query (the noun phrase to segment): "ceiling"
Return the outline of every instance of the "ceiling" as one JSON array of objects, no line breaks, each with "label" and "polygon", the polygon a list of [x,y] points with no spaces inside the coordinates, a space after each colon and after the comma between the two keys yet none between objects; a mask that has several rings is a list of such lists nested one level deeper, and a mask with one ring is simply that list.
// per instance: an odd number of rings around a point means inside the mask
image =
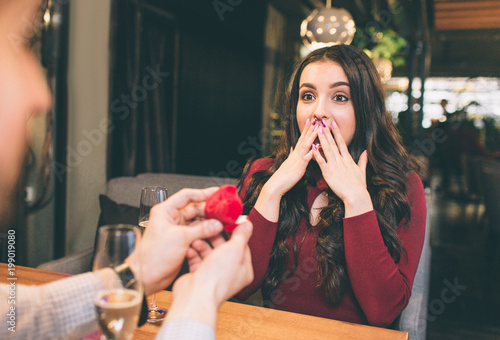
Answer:
[{"label": "ceiling", "polygon": [[431,66],[431,75],[440,76],[483,76],[500,77],[500,1],[496,0],[434,0],[432,12],[433,19],[430,32],[432,61]]},{"label": "ceiling", "polygon": [[[373,14],[390,13],[388,26],[399,32],[403,36],[430,42],[430,66],[428,76],[463,77],[474,77],[481,76],[500,77],[500,0],[332,0],[332,6],[345,8],[350,11],[358,26],[364,27],[367,23],[374,21]],[[327,0],[271,0],[272,4],[287,15],[297,18],[305,18],[313,8],[323,6]],[[403,75],[406,69],[395,70],[396,74]]]},{"label": "ceiling", "polygon": [[500,1],[496,0],[434,0],[434,28],[437,30],[453,30],[486,29],[500,29]]}]

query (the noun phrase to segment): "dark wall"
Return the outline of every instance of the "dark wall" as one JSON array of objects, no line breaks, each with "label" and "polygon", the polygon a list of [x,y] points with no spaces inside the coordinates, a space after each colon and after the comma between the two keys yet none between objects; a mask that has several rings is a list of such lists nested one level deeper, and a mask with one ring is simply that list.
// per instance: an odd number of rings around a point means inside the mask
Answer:
[{"label": "dark wall", "polygon": [[500,29],[477,29],[479,30],[435,31],[431,31],[432,59],[430,72],[430,76],[441,77],[500,77],[500,64],[499,60],[500,52]]},{"label": "dark wall", "polygon": [[[204,0],[182,1],[146,0],[142,1],[126,0],[115,0],[115,11],[112,62],[113,66],[111,98],[119,98],[121,93],[130,93],[135,83],[129,80],[125,85],[124,79],[143,79],[145,65],[154,65],[155,55],[162,56],[162,69],[171,73],[157,89],[149,93],[146,101],[140,102],[130,116],[123,119],[113,112],[116,129],[111,136],[109,177],[128,176],[143,172],[172,172],[188,174],[238,177],[249,156],[260,154],[259,143],[249,146],[261,129],[264,46],[264,31],[267,9],[266,0]],[[155,127],[150,124],[157,121],[160,128],[161,138],[151,138]],[[154,46],[156,36],[168,46]],[[136,7],[142,10],[139,20],[133,13]],[[164,31],[158,20],[165,16]],[[157,14],[154,20],[147,18],[149,12]],[[154,159],[158,154],[167,155],[160,160]],[[163,34],[175,39],[160,39]],[[135,43],[137,36],[141,36],[139,44]],[[146,119],[148,128],[143,127]],[[138,22],[141,28],[137,30]]]},{"label": "dark wall", "polygon": [[231,11],[221,12],[223,21],[215,9],[212,1],[192,1],[179,11],[180,33],[180,59],[179,110],[177,130],[176,169],[178,173],[209,175],[226,173],[231,177],[238,176],[249,154],[245,147],[237,148],[249,138],[257,136],[261,127],[262,101],[264,29],[266,12],[265,1],[254,1],[243,1]]}]

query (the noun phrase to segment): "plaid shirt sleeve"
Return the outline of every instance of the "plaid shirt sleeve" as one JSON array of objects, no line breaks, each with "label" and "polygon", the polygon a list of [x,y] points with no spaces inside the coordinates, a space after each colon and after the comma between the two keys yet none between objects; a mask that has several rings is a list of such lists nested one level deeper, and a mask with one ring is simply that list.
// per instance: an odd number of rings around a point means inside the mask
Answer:
[{"label": "plaid shirt sleeve", "polygon": [[[87,273],[38,286],[29,286],[17,285],[15,289],[15,304],[9,304],[9,287],[5,284],[0,286],[0,339],[77,339],[97,329],[97,317],[93,303],[95,296],[102,286],[101,277],[96,273]],[[11,311],[14,306],[15,316],[8,315]]]},{"label": "plaid shirt sleeve", "polygon": [[157,335],[156,340],[174,339],[183,340],[215,340],[215,332],[213,328],[209,325],[199,321],[190,319],[173,319],[175,320],[170,320],[163,325]]}]

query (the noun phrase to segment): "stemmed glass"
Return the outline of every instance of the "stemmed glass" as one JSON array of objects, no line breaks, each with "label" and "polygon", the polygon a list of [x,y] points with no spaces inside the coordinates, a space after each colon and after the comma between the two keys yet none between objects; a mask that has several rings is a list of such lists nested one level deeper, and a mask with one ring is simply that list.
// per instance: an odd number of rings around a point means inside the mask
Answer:
[{"label": "stemmed glass", "polygon": [[[149,219],[150,211],[153,206],[166,200],[168,196],[166,188],[157,186],[143,187],[141,193],[140,205],[139,222],[139,226],[146,228],[149,223]],[[156,301],[155,294],[153,294],[152,299],[149,305],[148,312],[148,322],[153,323],[161,322],[165,317],[166,311],[162,309],[157,306]]]},{"label": "stemmed glass", "polygon": [[[141,231],[137,226],[121,224],[99,227],[98,232],[98,237],[93,266],[94,271],[108,268],[114,270],[116,274],[110,273],[110,281],[104,282],[106,287],[99,291],[94,302],[98,316],[98,321],[102,334],[101,339],[114,340],[126,340],[131,339],[138,322],[144,293],[142,284],[137,280],[125,261],[134,250],[141,238]],[[140,271],[139,262],[136,267]]]}]

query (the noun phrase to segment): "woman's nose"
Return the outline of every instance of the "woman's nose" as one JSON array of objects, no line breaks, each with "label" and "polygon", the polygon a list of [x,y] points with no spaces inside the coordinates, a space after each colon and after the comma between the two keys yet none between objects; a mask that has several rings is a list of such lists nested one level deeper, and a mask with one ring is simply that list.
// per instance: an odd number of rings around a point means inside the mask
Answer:
[{"label": "woman's nose", "polygon": [[318,100],[316,101],[313,113],[313,119],[315,118],[320,121],[323,119],[327,119],[329,117],[327,100],[324,99],[326,98],[318,98]]}]

